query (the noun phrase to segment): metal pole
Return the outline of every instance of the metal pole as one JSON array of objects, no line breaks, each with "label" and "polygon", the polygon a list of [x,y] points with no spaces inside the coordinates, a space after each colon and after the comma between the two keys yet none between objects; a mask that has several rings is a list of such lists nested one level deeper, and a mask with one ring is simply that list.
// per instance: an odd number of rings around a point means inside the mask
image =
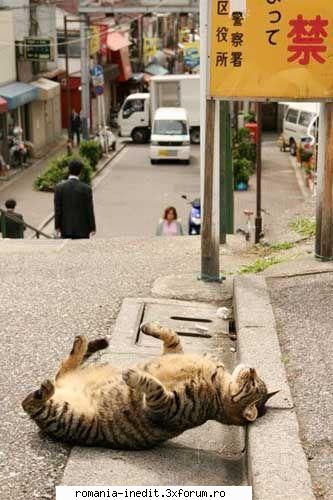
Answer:
[{"label": "metal pole", "polygon": [[259,244],[262,232],[262,226],[261,203],[261,185],[262,163],[262,104],[258,102],[256,103],[257,125],[257,131],[256,154],[256,208],[255,231],[255,243]]},{"label": "metal pole", "polygon": [[85,14],[80,14],[80,27],[81,49],[81,113],[82,135],[84,140],[89,140],[90,120],[90,90],[89,57],[89,43],[88,39],[87,18]]},{"label": "metal pole", "polygon": [[66,75],[66,94],[67,114],[68,112],[67,120],[68,140],[72,140],[71,133],[71,111],[72,113],[71,104],[71,94],[70,85],[69,62],[69,57],[68,34],[68,20],[67,16],[64,16],[64,27],[65,49],[65,53]]},{"label": "metal pole", "polygon": [[317,178],[317,205],[316,228],[316,244],[315,249],[316,257],[323,261],[329,261],[333,260],[333,103],[322,103],[320,108],[319,129],[318,169]]},{"label": "metal pole", "polygon": [[221,101],[220,104],[220,244],[226,244],[226,235],[234,233],[234,188],[232,162],[231,127],[230,114],[230,109],[229,102],[225,101]]}]

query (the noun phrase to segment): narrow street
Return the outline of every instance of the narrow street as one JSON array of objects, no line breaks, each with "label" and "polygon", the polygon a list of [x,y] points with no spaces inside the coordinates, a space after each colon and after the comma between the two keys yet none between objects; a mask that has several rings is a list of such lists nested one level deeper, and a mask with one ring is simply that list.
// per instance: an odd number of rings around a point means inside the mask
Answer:
[{"label": "narrow street", "polygon": [[[192,146],[192,157],[190,166],[176,163],[168,164],[151,165],[149,157],[149,145],[137,145],[129,143],[95,180],[94,198],[97,226],[96,238],[105,238],[121,236],[154,236],[158,222],[166,207],[172,205],[176,207],[186,234],[189,206],[181,196],[185,194],[191,199],[200,195],[200,150],[198,146]],[[277,236],[275,228],[284,211],[296,208],[304,200],[287,152],[282,154],[277,147],[275,137],[269,135],[264,137],[263,150],[262,196],[263,224],[266,236],[270,239]],[[2,204],[8,197],[14,197],[18,203],[18,211],[22,212],[28,222],[38,227],[53,211],[53,197],[51,193],[41,193],[33,190],[33,181],[48,161],[43,161],[28,170],[9,186],[4,186],[0,194]],[[248,208],[255,212],[256,206],[256,177],[251,177],[248,192],[235,192],[234,200],[235,214],[235,230],[245,222],[243,211]],[[53,222],[46,228],[48,233],[53,233]]]}]

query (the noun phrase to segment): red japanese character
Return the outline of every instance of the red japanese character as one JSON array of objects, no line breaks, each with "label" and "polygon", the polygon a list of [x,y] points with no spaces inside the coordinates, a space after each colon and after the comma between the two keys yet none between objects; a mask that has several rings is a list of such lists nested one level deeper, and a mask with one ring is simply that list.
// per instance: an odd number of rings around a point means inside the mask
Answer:
[{"label": "red japanese character", "polygon": [[323,19],[318,15],[314,20],[307,20],[303,18],[303,15],[298,15],[297,19],[289,21],[289,23],[292,28],[288,35],[289,39],[293,37],[293,45],[288,46],[288,52],[294,52],[294,54],[288,58],[289,63],[298,60],[299,64],[305,65],[309,64],[311,57],[321,64],[325,63],[326,61],[320,54],[327,51],[327,46],[323,43],[328,34],[325,28],[328,24],[328,20]]}]

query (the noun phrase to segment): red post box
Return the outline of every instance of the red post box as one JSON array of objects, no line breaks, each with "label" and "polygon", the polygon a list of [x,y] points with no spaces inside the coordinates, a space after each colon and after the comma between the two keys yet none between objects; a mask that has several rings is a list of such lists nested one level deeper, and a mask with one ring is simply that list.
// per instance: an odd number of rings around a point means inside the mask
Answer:
[{"label": "red post box", "polygon": [[257,123],[247,123],[246,125],[245,123],[245,128],[246,128],[250,131],[251,139],[253,143],[257,143],[258,141],[258,127]]}]

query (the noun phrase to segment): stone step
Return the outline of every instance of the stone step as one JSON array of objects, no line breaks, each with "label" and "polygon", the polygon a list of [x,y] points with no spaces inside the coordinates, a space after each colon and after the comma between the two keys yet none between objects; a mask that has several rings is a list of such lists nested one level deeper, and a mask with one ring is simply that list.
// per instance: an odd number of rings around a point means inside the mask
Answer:
[{"label": "stone step", "polygon": [[67,244],[67,240],[55,239],[46,239],[42,238],[38,239],[0,239],[0,252],[16,253],[45,252],[50,252],[59,251]]}]

